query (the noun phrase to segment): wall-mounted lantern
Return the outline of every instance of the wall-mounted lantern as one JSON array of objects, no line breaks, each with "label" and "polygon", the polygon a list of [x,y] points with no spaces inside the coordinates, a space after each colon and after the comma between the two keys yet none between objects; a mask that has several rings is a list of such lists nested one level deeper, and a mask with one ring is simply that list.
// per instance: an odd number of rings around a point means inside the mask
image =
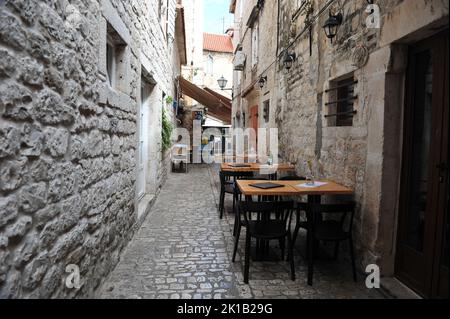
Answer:
[{"label": "wall-mounted lantern", "polygon": [[337,35],[337,31],[343,20],[343,17],[341,13],[336,14],[338,15],[333,15],[330,9],[329,17],[323,27],[327,37],[333,41],[333,38]]},{"label": "wall-mounted lantern", "polygon": [[217,82],[221,90],[222,90],[226,87],[228,80],[226,80],[222,75],[221,78],[218,79]]},{"label": "wall-mounted lantern", "polygon": [[226,86],[228,82],[228,80],[223,77],[225,76],[220,76],[222,77],[218,79],[217,82],[221,90],[225,91],[226,90],[232,90],[232,88],[230,88],[226,89]]},{"label": "wall-mounted lantern", "polygon": [[293,63],[296,59],[296,54],[294,53],[289,53],[287,49],[285,52],[285,55],[283,61],[284,66],[286,70],[290,70],[292,68],[293,64]]},{"label": "wall-mounted lantern", "polygon": [[263,76],[265,77],[261,77],[258,82],[258,84],[260,88],[260,89],[264,89],[263,88],[267,82],[267,76]]}]

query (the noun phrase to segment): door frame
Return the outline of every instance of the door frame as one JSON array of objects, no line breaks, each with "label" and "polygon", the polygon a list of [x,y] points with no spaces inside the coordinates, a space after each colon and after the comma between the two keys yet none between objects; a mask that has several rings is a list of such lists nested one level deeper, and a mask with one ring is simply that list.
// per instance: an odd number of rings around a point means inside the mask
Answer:
[{"label": "door frame", "polygon": [[[426,215],[434,211],[436,216],[426,216],[427,222],[425,222],[423,256],[424,261],[423,265],[425,273],[423,282],[417,280],[399,269],[402,261],[400,252],[402,240],[405,236],[407,216],[407,204],[409,200],[408,186],[411,176],[411,162],[407,159],[412,151],[413,138],[411,134],[414,126],[413,120],[414,100],[413,94],[415,81],[414,65],[411,60],[413,52],[419,52],[425,48],[438,47],[437,53],[433,53],[433,61],[437,54],[445,53],[438,40],[448,36],[448,29],[411,45],[408,52],[408,64],[405,85],[405,97],[403,123],[403,139],[400,182],[398,223],[397,232],[395,263],[395,276],[418,293],[427,297],[434,297],[439,284],[438,276],[440,264],[437,257],[442,253],[442,239],[443,227],[436,227],[443,224],[444,216],[443,210],[444,200],[427,201]],[[445,95],[445,88],[448,88],[448,72],[446,77],[445,72],[433,72],[433,92],[432,100],[433,108],[440,107],[432,112],[432,128],[441,127],[441,143],[439,147],[430,142],[429,151],[428,175],[431,182],[427,187],[428,198],[439,199],[448,189],[448,179],[444,187],[437,182],[439,173],[434,164],[442,161],[443,150],[448,142],[448,124],[445,119],[448,114],[448,93]],[[440,57],[446,64],[445,68],[448,67],[448,56]],[[446,97],[447,101],[441,102],[442,97]],[[443,118],[435,115],[436,114],[444,114]],[[448,53],[448,40],[446,49]],[[432,141],[436,137],[431,136]],[[438,68],[432,67],[434,71]]]}]

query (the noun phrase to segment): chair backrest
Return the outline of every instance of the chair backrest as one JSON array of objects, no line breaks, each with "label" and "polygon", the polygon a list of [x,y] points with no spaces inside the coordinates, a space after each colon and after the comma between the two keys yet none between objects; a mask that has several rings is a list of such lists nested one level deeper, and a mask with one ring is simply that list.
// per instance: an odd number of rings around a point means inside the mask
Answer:
[{"label": "chair backrest", "polygon": [[[344,202],[346,203],[328,204],[309,204],[309,208],[313,214],[327,214],[331,216],[335,216],[339,221],[341,226],[344,231],[349,232],[353,229],[353,222],[355,211],[355,202]],[[347,231],[344,228],[346,220],[348,220],[349,224],[348,223],[349,227]]]},{"label": "chair backrest", "polygon": [[250,220],[254,220],[253,216],[256,217],[256,221],[263,223],[268,222],[275,220],[281,220],[285,222],[288,227],[290,227],[293,212],[295,208],[294,202],[292,201],[277,202],[271,201],[266,202],[262,201],[257,202],[249,201],[240,201],[238,204],[238,211],[241,216],[244,216],[244,220],[245,224],[248,224]]},{"label": "chair backrest", "polygon": [[243,172],[225,171],[221,171],[220,174],[225,177],[237,179],[244,179],[248,177],[252,177],[253,176],[253,172]]}]

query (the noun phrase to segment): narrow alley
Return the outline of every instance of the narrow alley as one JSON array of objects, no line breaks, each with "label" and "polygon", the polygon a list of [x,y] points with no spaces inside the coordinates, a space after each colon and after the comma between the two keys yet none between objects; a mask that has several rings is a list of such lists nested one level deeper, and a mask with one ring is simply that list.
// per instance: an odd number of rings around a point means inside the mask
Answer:
[{"label": "narrow alley", "polygon": [[[217,184],[218,180],[216,167],[203,165],[196,166],[192,165],[188,174],[171,173],[155,203],[140,229],[125,250],[119,263],[104,284],[99,294],[99,298],[170,298],[174,299],[249,298],[383,298],[379,292],[367,289],[361,276],[357,284],[352,281],[349,263],[342,261],[338,268],[334,262],[328,265],[326,261],[318,262],[315,285],[311,287],[306,284],[306,262],[296,252],[297,280],[292,282],[289,277],[289,267],[286,261],[253,262],[249,285],[244,284],[242,278],[242,267],[239,250],[236,264],[231,262],[233,244],[232,229],[234,218],[232,214],[225,214],[226,218],[219,220],[217,208],[218,199]],[[296,241],[299,245],[304,240],[300,238]],[[231,199],[227,204],[231,211]]]}]

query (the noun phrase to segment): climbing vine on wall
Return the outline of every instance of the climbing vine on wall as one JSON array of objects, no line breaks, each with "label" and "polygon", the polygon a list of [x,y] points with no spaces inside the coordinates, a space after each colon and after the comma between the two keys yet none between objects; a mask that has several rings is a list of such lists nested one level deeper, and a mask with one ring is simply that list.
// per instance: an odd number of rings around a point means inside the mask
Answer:
[{"label": "climbing vine on wall", "polygon": [[164,152],[168,150],[172,146],[171,143],[171,137],[173,130],[173,126],[169,118],[166,113],[166,109],[163,109],[162,114],[162,151]]}]

